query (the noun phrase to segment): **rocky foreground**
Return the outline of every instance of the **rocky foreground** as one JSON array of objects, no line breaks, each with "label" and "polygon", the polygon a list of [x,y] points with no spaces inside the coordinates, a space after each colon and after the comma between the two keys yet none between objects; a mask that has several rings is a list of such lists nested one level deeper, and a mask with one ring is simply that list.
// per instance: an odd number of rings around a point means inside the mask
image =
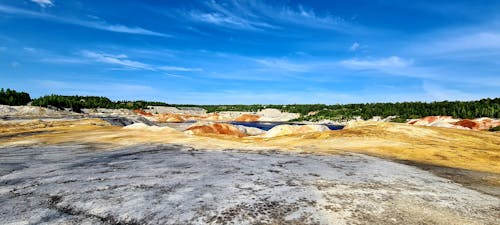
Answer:
[{"label": "rocky foreground", "polygon": [[[433,126],[437,120],[424,119],[411,124],[402,124],[372,121],[351,123],[342,130],[332,131],[321,125],[292,126],[284,125],[265,131],[218,122],[205,121],[173,127],[157,125],[159,113],[103,110],[84,115],[45,109],[25,107],[11,110],[0,123],[0,224],[500,224],[500,133],[467,129],[452,129]],[[241,119],[256,119],[254,115]],[[448,124],[457,122],[445,118]]]},{"label": "rocky foreground", "polygon": [[252,151],[195,149],[176,145],[155,145],[122,147],[103,151],[83,145],[73,145],[9,147],[0,150],[0,213],[3,224],[498,224],[500,216],[500,202],[498,198],[471,190],[449,180],[437,177],[428,172],[412,167],[372,157],[356,154],[334,155],[290,153],[266,150]]}]

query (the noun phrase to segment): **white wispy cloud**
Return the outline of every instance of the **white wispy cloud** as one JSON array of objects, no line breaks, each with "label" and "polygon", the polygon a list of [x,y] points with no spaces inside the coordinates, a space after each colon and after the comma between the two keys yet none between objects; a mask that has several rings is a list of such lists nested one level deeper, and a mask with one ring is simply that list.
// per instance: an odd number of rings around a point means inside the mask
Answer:
[{"label": "white wispy cloud", "polygon": [[421,78],[437,80],[448,80],[449,78],[443,76],[431,68],[415,66],[413,60],[406,59],[396,56],[389,56],[391,57],[379,58],[374,58],[362,59],[356,58],[338,61],[338,65],[351,70],[360,71],[376,72],[380,76],[396,76],[417,78]]},{"label": "white wispy cloud", "polygon": [[[160,66],[135,60],[131,60],[127,55],[123,54],[112,54],[101,52],[92,51],[86,50],[80,51],[80,55],[87,59],[97,62],[112,65],[116,65],[126,69],[156,71],[156,72],[161,71],[172,72],[170,71],[181,72],[199,72],[204,70],[201,68],[195,68],[176,66],[168,66],[162,65]],[[76,59],[72,58],[66,59],[63,58],[63,60],[59,59],[59,62],[66,63],[73,63],[71,62],[80,63],[83,61]],[[166,75],[175,75],[170,73],[169,73]],[[182,75],[174,74],[180,76]]]},{"label": "white wispy cloud", "polygon": [[175,74],[169,73],[165,73],[165,75],[169,77],[180,78],[184,79],[186,78],[188,78],[182,75]]},{"label": "white wispy cloud", "polygon": [[393,76],[408,77],[450,84],[448,83],[465,84],[477,87],[499,87],[500,83],[496,75],[486,75],[492,73],[485,73],[480,76],[482,77],[477,77],[477,72],[451,70],[450,68],[439,66],[427,66],[415,65],[413,60],[406,59],[395,56],[385,58],[367,59],[362,60],[360,59],[355,59],[341,60],[338,64],[350,70],[376,72],[377,76]]},{"label": "white wispy cloud", "polygon": [[192,11],[188,14],[191,20],[219,26],[228,28],[250,30],[260,30],[263,28],[269,28],[274,27],[269,24],[264,22],[260,22],[255,20],[250,19],[224,11],[216,12],[208,12]]},{"label": "white wispy cloud", "polygon": [[323,15],[319,15],[312,9],[308,9],[301,5],[296,6],[298,7],[283,6],[279,8],[275,8],[271,6],[262,4],[261,3],[260,7],[263,12],[265,12],[268,17],[278,19],[285,22],[302,25],[307,27],[340,30],[338,29],[345,29],[347,24],[345,22],[342,18],[333,16],[330,14]]},{"label": "white wispy cloud", "polygon": [[144,28],[138,27],[131,27],[119,24],[110,24],[103,20],[84,20],[75,18],[63,17],[55,16],[50,14],[37,12],[4,5],[0,5],[0,12],[1,12],[18,16],[34,18],[60,23],[71,24],[94,29],[107,31],[119,33],[124,33],[133,34],[154,36],[167,37],[172,37],[171,35],[153,31]]},{"label": "white wispy cloud", "polygon": [[424,81],[422,85],[422,89],[427,97],[427,98],[433,100],[433,101],[456,100],[476,100],[485,97],[477,94],[464,92],[459,90],[452,89],[444,87],[435,82],[428,81]]},{"label": "white wispy cloud", "polygon": [[42,7],[50,7],[54,6],[54,2],[51,0],[30,0],[35,3],[36,3]]},{"label": "white wispy cloud", "polygon": [[266,59],[255,59],[255,63],[256,62],[268,68],[273,70],[277,70],[283,72],[307,72],[309,68],[305,65],[291,62],[283,59],[268,58]]},{"label": "white wispy cloud", "polygon": [[191,72],[204,71],[200,68],[189,68],[185,67],[169,66],[162,66],[158,67],[158,69],[166,71],[174,71],[187,72]]},{"label": "white wispy cloud", "polygon": [[359,70],[372,69],[381,70],[383,69],[402,68],[410,66],[413,64],[413,61],[404,59],[397,56],[390,56],[392,57],[373,59],[350,59],[341,61],[340,64],[353,69],[361,69]]},{"label": "white wispy cloud", "polygon": [[45,57],[39,61],[46,63],[59,64],[90,64],[89,60],[84,59],[80,58],[71,57],[57,56],[53,56],[49,57]]},{"label": "white wispy cloud", "polygon": [[481,52],[488,51],[500,51],[500,33],[495,31],[482,31],[480,32],[470,33],[459,35],[451,35],[442,36],[437,40],[431,43],[426,43],[426,46],[419,46],[424,48],[422,52],[429,54],[442,54],[462,52],[481,51]]},{"label": "white wispy cloud", "polygon": [[23,51],[24,50],[28,52],[34,52],[37,50],[35,48],[29,47],[23,47]]},{"label": "white wispy cloud", "polygon": [[221,26],[234,27],[232,26],[243,28],[252,28],[252,27],[245,23],[240,22],[242,21],[237,21],[232,18],[216,13],[207,13],[195,12],[191,12],[190,15],[193,20],[197,20],[203,22],[209,23]]},{"label": "white wispy cloud", "polygon": [[358,42],[354,42],[349,48],[349,51],[353,52],[358,50],[360,48],[360,44]]},{"label": "white wispy cloud", "polygon": [[241,1],[233,0],[220,2],[213,0],[205,3],[207,10],[192,10],[184,14],[191,20],[216,25],[222,27],[234,29],[249,30],[282,29],[284,24],[292,24],[306,27],[315,28],[332,29],[339,30],[346,29],[347,23],[339,17],[335,17],[329,14],[322,15],[318,15],[313,9],[309,9],[301,5],[273,4],[258,0],[253,1],[247,0]]},{"label": "white wispy cloud", "polygon": [[103,53],[94,52],[85,50],[81,54],[85,57],[93,60],[99,62],[109,64],[118,65],[133,69],[149,70],[154,71],[155,69],[150,65],[136,61],[131,60],[127,59],[127,55],[114,55]]}]

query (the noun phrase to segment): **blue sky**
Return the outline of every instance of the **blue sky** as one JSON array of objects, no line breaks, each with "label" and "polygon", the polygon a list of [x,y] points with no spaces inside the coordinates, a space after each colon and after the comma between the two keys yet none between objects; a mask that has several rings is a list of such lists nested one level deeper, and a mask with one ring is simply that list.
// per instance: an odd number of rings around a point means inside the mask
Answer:
[{"label": "blue sky", "polygon": [[144,0],[140,1],[28,0],[0,0],[0,86],[29,92],[34,97],[53,93],[71,95],[92,95],[107,96],[115,100],[152,100],[173,103],[213,104],[289,103],[347,103],[413,101],[470,100],[488,97],[500,97],[500,1],[404,1],[400,0],[306,1],[217,0],[197,1],[164,1]]}]

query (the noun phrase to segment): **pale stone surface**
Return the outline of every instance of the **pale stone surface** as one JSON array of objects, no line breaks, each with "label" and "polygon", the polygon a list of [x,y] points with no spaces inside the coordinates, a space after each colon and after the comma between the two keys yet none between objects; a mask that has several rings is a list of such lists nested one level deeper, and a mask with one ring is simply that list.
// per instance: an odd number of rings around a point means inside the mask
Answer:
[{"label": "pale stone surface", "polygon": [[165,126],[161,127],[157,126],[150,126],[146,124],[142,123],[133,123],[135,124],[128,125],[123,127],[123,129],[136,130],[143,130],[147,132],[153,132],[166,131],[170,131],[172,132],[177,131],[173,128],[172,128]]},{"label": "pale stone surface", "polygon": [[0,105],[0,116],[5,117],[54,117],[65,116],[78,115],[77,113],[61,110],[56,110],[42,107],[34,106],[16,106]]},{"label": "pale stone surface", "polygon": [[157,106],[148,106],[146,110],[144,111],[156,114],[182,114],[198,116],[203,116],[207,114],[205,109],[197,107],[183,107],[177,108],[177,107]]},{"label": "pale stone surface", "polygon": [[257,128],[253,127],[249,127],[241,125],[235,125],[240,131],[250,136],[255,136],[260,135],[265,133],[267,131]]},{"label": "pale stone surface", "polygon": [[300,117],[300,113],[293,113],[281,112],[280,110],[276,109],[265,109],[255,113],[260,116],[259,121],[266,121],[273,122],[288,121],[294,119],[296,119]]},{"label": "pale stone surface", "polygon": [[246,152],[232,150],[222,151],[200,150],[174,145],[149,145],[103,150],[96,150],[89,146],[71,146],[21,147],[0,149],[0,215],[2,224],[484,224],[500,224],[500,199],[474,191],[416,168],[362,155],[334,155],[283,153],[268,150],[264,151]]}]

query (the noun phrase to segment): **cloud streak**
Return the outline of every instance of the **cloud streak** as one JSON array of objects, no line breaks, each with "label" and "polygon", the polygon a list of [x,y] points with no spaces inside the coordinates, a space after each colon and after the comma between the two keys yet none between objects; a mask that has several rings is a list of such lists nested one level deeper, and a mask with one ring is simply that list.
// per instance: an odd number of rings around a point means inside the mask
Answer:
[{"label": "cloud streak", "polygon": [[54,2],[51,0],[30,0],[35,3],[36,3],[42,7],[50,7],[54,6]]},{"label": "cloud streak", "polygon": [[184,67],[170,66],[161,66],[157,68],[165,71],[171,71],[188,72],[196,72],[203,71],[203,69],[199,68],[188,68]]},{"label": "cloud streak", "polygon": [[358,50],[360,48],[360,44],[358,42],[354,42],[349,48],[349,51],[353,52]]},{"label": "cloud streak", "polygon": [[143,35],[155,36],[164,37],[172,37],[171,35],[153,31],[144,28],[138,27],[131,27],[119,24],[110,24],[102,20],[100,21],[95,21],[83,20],[74,18],[60,17],[45,13],[41,13],[37,12],[4,5],[0,5],[0,12],[13,15],[24,17],[40,19],[53,22],[60,23],[75,25],[94,29],[112,32],[121,33]]},{"label": "cloud streak", "polygon": [[493,32],[483,31],[470,34],[444,37],[440,41],[436,41],[428,45],[428,47],[424,48],[425,52],[435,54],[445,54],[461,52],[473,52],[496,51],[500,51],[500,32]]},{"label": "cloud streak", "polygon": [[410,60],[403,59],[397,56],[391,56],[391,57],[368,60],[354,59],[350,59],[341,61],[340,64],[352,69],[366,70],[367,69],[381,70],[385,69],[404,68],[410,66],[414,63]]},{"label": "cloud streak", "polygon": [[187,13],[183,13],[189,20],[213,25],[226,28],[240,30],[253,30],[260,31],[268,29],[277,30],[281,30],[285,27],[292,25],[313,28],[340,30],[347,29],[348,25],[345,21],[338,17],[334,17],[330,14],[324,15],[319,15],[312,9],[308,9],[301,5],[293,6],[276,4],[272,5],[259,0],[253,1],[238,1],[234,0],[226,1],[217,1],[213,0],[205,3],[206,10],[192,10]]},{"label": "cloud streak", "polygon": [[277,70],[281,72],[296,72],[300,73],[301,72],[307,72],[308,70],[307,66],[305,65],[290,62],[290,61],[282,59],[277,59],[270,58],[266,59],[255,59],[255,61],[261,65],[265,66],[265,67],[273,70]]},{"label": "cloud streak", "polygon": [[[82,50],[80,55],[87,59],[97,62],[105,64],[114,65],[120,66],[127,69],[138,70],[142,70],[158,72],[162,71],[169,72],[200,72],[204,70],[200,68],[192,68],[176,66],[159,66],[132,60],[125,54],[117,54],[119,55],[105,53],[86,50]],[[74,60],[70,60],[58,61],[64,63],[70,63],[74,62],[78,63],[83,61]],[[168,73],[167,75],[173,75]]]},{"label": "cloud streak", "polygon": [[458,90],[451,89],[443,87],[435,83],[427,81],[423,81],[422,88],[425,94],[428,98],[436,101],[453,100],[475,100],[484,97],[476,94],[468,93]]},{"label": "cloud streak", "polygon": [[85,57],[93,60],[98,62],[115,65],[118,65],[132,69],[146,70],[155,71],[155,68],[154,68],[150,65],[136,61],[131,60],[127,59],[127,55],[114,55],[89,51],[85,50],[80,54]]}]

